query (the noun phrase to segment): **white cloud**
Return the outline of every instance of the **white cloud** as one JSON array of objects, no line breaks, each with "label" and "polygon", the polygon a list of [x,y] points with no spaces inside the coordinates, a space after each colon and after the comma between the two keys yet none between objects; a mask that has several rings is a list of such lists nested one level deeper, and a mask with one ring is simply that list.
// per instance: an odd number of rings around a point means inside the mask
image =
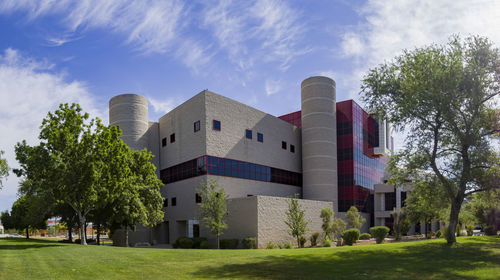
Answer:
[{"label": "white cloud", "polygon": [[[421,0],[417,1],[413,0],[388,1],[380,0],[369,0],[365,6],[360,10],[361,21],[343,35],[340,50],[344,57],[353,59],[354,65],[352,72],[345,74],[349,77],[341,77],[351,96],[355,99],[359,99],[359,93],[361,80],[368,70],[402,53],[402,49],[412,49],[416,47],[422,47],[434,43],[446,43],[452,34],[458,34],[462,36],[475,35],[487,36],[500,48],[500,1],[476,0],[471,1],[459,0]],[[405,135],[401,133],[395,136],[396,146],[401,147]]]},{"label": "white cloud", "polygon": [[[42,61],[38,61],[22,55],[17,51],[12,49],[7,49],[0,56],[0,129],[2,133],[0,140],[0,149],[5,150],[7,159],[10,167],[17,167],[14,151],[14,145],[24,139],[30,144],[36,144],[41,122],[48,112],[56,109],[59,104],[75,102],[80,104],[85,112],[89,112],[91,116],[97,116],[104,119],[107,124],[107,117],[106,110],[97,105],[84,84],[78,81],[67,81],[63,74],[51,72],[52,64]],[[10,174],[0,193],[0,211],[9,207],[15,198],[18,181],[14,174]]]},{"label": "white cloud", "polygon": [[151,97],[147,97],[149,103],[153,109],[154,113],[160,117],[167,113],[176,107],[177,103],[172,99],[168,99],[160,101],[156,99]]},{"label": "white cloud", "polygon": [[265,83],[265,90],[267,95],[269,96],[274,94],[282,90],[283,88],[283,83],[279,80],[277,80],[267,79]]},{"label": "white cloud", "polygon": [[215,5],[211,2],[208,3],[203,16],[204,27],[208,28],[217,40],[220,47],[227,52],[231,61],[238,66],[240,70],[246,70],[254,65],[255,61],[265,61],[278,62],[281,70],[286,70],[295,57],[307,53],[311,48],[299,45],[306,29],[301,14],[282,1],[272,0],[251,2],[224,0]]}]

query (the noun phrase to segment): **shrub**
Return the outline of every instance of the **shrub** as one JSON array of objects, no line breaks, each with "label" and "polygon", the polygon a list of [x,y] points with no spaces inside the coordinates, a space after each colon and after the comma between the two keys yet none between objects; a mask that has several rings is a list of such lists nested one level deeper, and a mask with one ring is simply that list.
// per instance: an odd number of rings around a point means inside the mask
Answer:
[{"label": "shrub", "polygon": [[279,249],[283,249],[285,246],[285,244],[281,242],[279,242],[278,241],[277,246]]},{"label": "shrub", "polygon": [[317,241],[319,237],[320,233],[318,232],[316,232],[312,234],[310,238],[311,246],[317,246]]},{"label": "shrub", "polygon": [[207,241],[208,240],[204,237],[194,237],[196,238],[192,238],[193,244],[192,248],[199,249],[201,248],[201,244],[203,241]]},{"label": "shrub", "polygon": [[467,236],[473,236],[474,225],[467,225],[466,228]]},{"label": "shrub", "polygon": [[285,249],[292,249],[293,247],[293,245],[291,241],[289,241],[285,243],[284,246]]},{"label": "shrub", "polygon": [[359,238],[361,240],[369,240],[371,237],[372,236],[368,233],[362,233]]},{"label": "shrub", "polygon": [[64,243],[74,243],[68,239],[63,239],[65,240],[60,240],[57,242]]},{"label": "shrub", "polygon": [[304,236],[300,236],[299,239],[299,244],[300,248],[304,248],[304,246],[307,240],[306,239]]},{"label": "shrub", "polygon": [[74,243],[79,244],[81,243],[81,239],[74,239]]},{"label": "shrub", "polygon": [[210,243],[206,240],[202,240],[200,243],[200,249],[209,249],[211,248]]},{"label": "shrub", "polygon": [[489,225],[491,226],[486,226],[484,229],[485,235],[492,236],[497,234],[497,232],[495,228],[496,227]]},{"label": "shrub", "polygon": [[359,239],[360,233],[359,229],[355,228],[353,228],[348,230],[347,230],[342,233],[342,237],[346,245],[351,245],[351,246]]},{"label": "shrub", "polygon": [[239,241],[238,239],[221,239],[220,242],[220,248],[223,249],[236,249],[238,247]]},{"label": "shrub", "polygon": [[390,230],[388,227],[384,226],[378,226],[376,227],[371,227],[370,230],[371,235],[376,239],[376,243],[379,244],[384,242],[384,240],[387,236]]},{"label": "shrub", "polygon": [[439,230],[437,230],[435,234],[436,238],[440,238],[442,234],[443,233]]},{"label": "shrub", "polygon": [[254,237],[247,237],[249,238],[245,238],[242,240],[243,248],[246,249],[255,249],[256,247],[256,238]]},{"label": "shrub", "polygon": [[175,244],[176,243],[178,248],[189,249],[193,248],[193,239],[192,239],[188,237],[180,237],[176,240]]},{"label": "shrub", "polygon": [[332,242],[328,236],[324,238],[322,242],[322,246],[325,247],[331,247],[332,243]]},{"label": "shrub", "polygon": [[276,248],[275,244],[271,241],[269,241],[266,246],[267,249],[275,249]]}]

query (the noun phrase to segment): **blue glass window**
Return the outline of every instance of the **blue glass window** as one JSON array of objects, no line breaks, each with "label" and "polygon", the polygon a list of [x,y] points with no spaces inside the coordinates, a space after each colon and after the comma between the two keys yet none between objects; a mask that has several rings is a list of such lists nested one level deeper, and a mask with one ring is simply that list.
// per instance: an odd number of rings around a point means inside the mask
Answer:
[{"label": "blue glass window", "polygon": [[213,130],[215,130],[220,131],[221,129],[221,122],[217,120],[213,120]]},{"label": "blue glass window", "polygon": [[257,138],[258,142],[263,142],[263,134],[261,133],[257,133]]},{"label": "blue glass window", "polygon": [[246,129],[245,134],[246,138],[248,139],[252,139],[252,130]]}]

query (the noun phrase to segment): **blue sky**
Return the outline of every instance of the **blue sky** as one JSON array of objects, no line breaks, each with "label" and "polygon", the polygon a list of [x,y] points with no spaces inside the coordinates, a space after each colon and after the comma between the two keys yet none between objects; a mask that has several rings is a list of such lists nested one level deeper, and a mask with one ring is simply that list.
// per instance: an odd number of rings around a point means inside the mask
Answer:
[{"label": "blue sky", "polygon": [[[79,102],[86,111],[107,121],[107,102],[112,96],[122,93],[137,93],[148,97],[150,104],[150,119],[155,120],[205,88],[277,116],[298,110],[300,106],[300,84],[303,79],[315,75],[326,75],[337,81],[337,100],[358,99],[360,81],[368,69],[393,57],[404,49],[445,42],[452,33],[485,35],[500,46],[500,1],[490,0],[390,1],[376,0],[362,1],[332,0],[288,1],[273,0],[247,1],[113,1],[84,0],[65,1],[2,0],[0,7],[0,149],[5,150],[9,165],[16,167],[13,145],[25,138],[30,144],[37,144],[38,128],[44,115],[62,102]],[[16,197],[18,179],[11,175],[0,192],[0,211],[10,208]]]}]

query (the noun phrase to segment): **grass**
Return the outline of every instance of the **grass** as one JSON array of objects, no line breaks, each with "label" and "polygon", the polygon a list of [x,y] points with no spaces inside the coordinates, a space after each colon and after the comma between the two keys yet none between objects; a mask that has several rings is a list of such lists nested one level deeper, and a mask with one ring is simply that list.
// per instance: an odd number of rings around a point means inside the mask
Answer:
[{"label": "grass", "polygon": [[500,279],[500,238],[492,237],[461,237],[458,244],[452,247],[446,246],[444,239],[386,244],[333,248],[313,248],[286,250],[196,250],[136,248],[123,248],[107,246],[84,246],[73,244],[66,244],[43,240],[0,239],[0,279],[191,279],[196,278],[289,279],[458,279]]}]

